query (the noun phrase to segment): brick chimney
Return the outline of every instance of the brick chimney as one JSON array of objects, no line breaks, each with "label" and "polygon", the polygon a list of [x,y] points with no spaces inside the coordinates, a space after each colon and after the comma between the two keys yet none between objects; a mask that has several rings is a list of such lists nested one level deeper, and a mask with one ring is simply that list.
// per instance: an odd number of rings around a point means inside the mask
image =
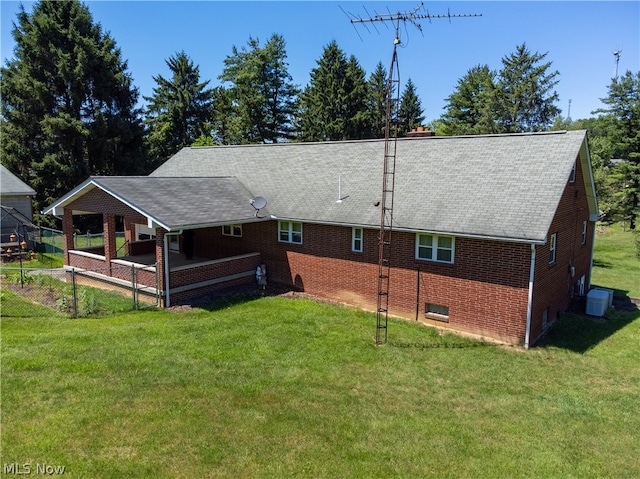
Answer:
[{"label": "brick chimney", "polygon": [[421,126],[419,126],[406,134],[406,137],[412,138],[421,137],[430,137],[435,136],[435,133],[428,128]]}]

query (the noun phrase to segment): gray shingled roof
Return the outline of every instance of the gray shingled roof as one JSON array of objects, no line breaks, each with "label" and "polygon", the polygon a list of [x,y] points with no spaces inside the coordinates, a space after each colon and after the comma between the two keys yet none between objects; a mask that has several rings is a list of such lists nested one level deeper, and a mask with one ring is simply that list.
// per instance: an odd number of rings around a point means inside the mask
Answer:
[{"label": "gray shingled roof", "polygon": [[266,208],[260,211],[260,218],[256,218],[256,211],[249,201],[255,196],[235,178],[229,177],[112,177],[96,176],[89,179],[52,205],[45,213],[61,213],[61,209],[92,189],[99,188],[131,207],[157,224],[169,230],[202,227],[224,224],[259,221],[270,214]]},{"label": "gray shingled roof", "polygon": [[[551,222],[575,161],[585,148],[586,136],[585,130],[553,133],[454,137],[409,138],[398,140],[394,206],[394,229],[539,242],[545,241]],[[384,142],[380,140],[335,142],[184,148],[155,171],[150,177],[193,177],[234,176],[253,194],[267,197],[270,214],[279,218],[311,222],[379,227],[381,210],[375,204],[380,201]],[[337,203],[340,177],[344,201]],[[204,214],[214,211],[201,205]],[[167,200],[165,195],[156,198],[161,203]],[[192,191],[204,187],[194,184]]]},{"label": "gray shingled roof", "polygon": [[35,196],[36,192],[30,187],[7,169],[4,165],[0,165],[0,191],[3,196]]}]

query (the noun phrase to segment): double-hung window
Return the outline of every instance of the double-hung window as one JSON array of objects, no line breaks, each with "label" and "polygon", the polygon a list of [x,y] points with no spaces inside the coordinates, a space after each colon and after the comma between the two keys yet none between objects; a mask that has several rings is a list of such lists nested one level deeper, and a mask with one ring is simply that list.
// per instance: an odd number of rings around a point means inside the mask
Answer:
[{"label": "double-hung window", "polygon": [[226,236],[242,237],[242,225],[240,224],[234,224],[230,225],[223,225],[222,228],[222,234]]},{"label": "double-hung window", "polygon": [[279,221],[279,233],[278,240],[282,242],[300,244],[302,244],[302,223],[298,222],[286,221]]},{"label": "double-hung window", "polygon": [[551,265],[555,264],[556,260],[557,235],[556,233],[553,233],[550,238],[549,249],[549,264]]},{"label": "double-hung window", "polygon": [[570,173],[569,181],[570,183],[574,183],[576,178],[576,162],[574,162],[572,169]]},{"label": "double-hung window", "polygon": [[587,225],[588,225],[587,221],[583,221],[582,232],[581,244],[584,245],[586,244],[587,236]]},{"label": "double-hung window", "polygon": [[352,227],[352,252],[363,252],[363,228],[357,227]]},{"label": "double-hung window", "polygon": [[454,237],[450,236],[444,236],[429,234],[417,234],[416,241],[416,258],[426,260],[448,263],[454,263]]}]

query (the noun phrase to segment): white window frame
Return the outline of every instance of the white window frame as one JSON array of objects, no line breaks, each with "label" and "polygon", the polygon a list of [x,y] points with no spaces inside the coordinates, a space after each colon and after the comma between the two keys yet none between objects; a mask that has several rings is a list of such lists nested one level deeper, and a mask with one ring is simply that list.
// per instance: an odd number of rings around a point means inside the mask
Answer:
[{"label": "white window frame", "polygon": [[553,266],[556,262],[557,244],[557,233],[553,233],[550,237],[549,244],[549,264]]},{"label": "white window frame", "polygon": [[583,222],[582,235],[582,239],[581,244],[584,245],[586,244],[587,236],[587,226],[588,224],[586,220],[584,221]]},{"label": "white window frame", "polygon": [[[279,220],[278,225],[278,241],[284,243],[298,244],[302,244],[303,227],[301,222],[287,221],[283,220]],[[295,227],[299,225],[299,230]]]},{"label": "white window frame", "polygon": [[[449,264],[453,264],[455,255],[455,236],[450,236],[420,233],[416,233],[415,259],[420,260],[431,261]],[[421,252],[428,246],[421,245],[420,242],[421,237],[432,237],[431,253],[431,257],[427,257],[426,255],[421,255]],[[450,260],[446,260],[438,259],[438,251],[450,251],[451,255]],[[441,239],[446,239],[451,239],[451,247],[443,247],[439,245]]]},{"label": "white window frame", "polygon": [[242,224],[230,224],[228,225],[224,225],[220,228],[222,228],[222,235],[226,236],[237,237],[242,237]]},{"label": "white window frame", "polygon": [[[146,240],[155,239],[156,235],[156,231],[155,228],[149,228],[148,226],[140,224],[135,224],[135,235],[136,241],[141,241]],[[148,238],[140,238],[143,236],[148,236]]]},{"label": "white window frame", "polygon": [[363,228],[359,227],[352,227],[352,239],[351,246],[352,252],[356,252],[361,253],[363,252]]},{"label": "white window frame", "polygon": [[569,183],[574,183],[576,178],[576,163],[575,160],[570,174],[569,181]]},{"label": "white window frame", "polygon": [[432,303],[425,303],[425,317],[427,318],[445,322],[449,322],[449,307]]}]

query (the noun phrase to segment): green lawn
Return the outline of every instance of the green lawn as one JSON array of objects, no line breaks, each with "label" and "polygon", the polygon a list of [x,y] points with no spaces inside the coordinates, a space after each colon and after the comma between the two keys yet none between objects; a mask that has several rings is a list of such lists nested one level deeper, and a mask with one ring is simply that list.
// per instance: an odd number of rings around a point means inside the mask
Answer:
[{"label": "green lawn", "polygon": [[[389,343],[383,347],[374,346],[374,315],[344,308],[276,297],[254,300],[209,310],[140,312],[100,319],[2,318],[2,463],[64,465],[66,477],[188,478],[197,477],[334,477],[338,478],[393,477],[481,478],[486,477],[640,477],[637,453],[640,448],[640,366],[640,312],[614,316],[609,334],[579,354],[566,344],[549,345],[528,351],[482,344],[402,321],[390,323]],[[583,319],[581,327],[597,336],[602,323]]]},{"label": "green lawn", "polygon": [[599,286],[613,288],[620,294],[626,294],[633,297],[640,297],[640,259],[636,254],[634,243],[634,235],[628,230],[623,232],[620,224],[607,227],[599,226],[595,241],[592,284]]},{"label": "green lawn", "polygon": [[[375,315],[307,300],[276,297],[212,304],[208,308],[182,311],[141,311],[98,318],[68,319],[31,304],[31,317],[12,317],[12,311],[24,311],[23,299],[3,290],[1,334],[2,472],[8,477],[27,464],[34,475],[38,466],[64,467],[64,478],[281,478],[286,477],[325,478],[555,478],[640,478],[640,413],[640,312],[609,311],[605,320],[594,320],[573,314],[561,315],[542,345],[528,350],[490,345],[447,334],[406,321],[391,321],[387,346],[374,346]],[[624,233],[612,230],[597,237],[594,283],[634,295],[637,289],[629,277],[637,266]]]}]

